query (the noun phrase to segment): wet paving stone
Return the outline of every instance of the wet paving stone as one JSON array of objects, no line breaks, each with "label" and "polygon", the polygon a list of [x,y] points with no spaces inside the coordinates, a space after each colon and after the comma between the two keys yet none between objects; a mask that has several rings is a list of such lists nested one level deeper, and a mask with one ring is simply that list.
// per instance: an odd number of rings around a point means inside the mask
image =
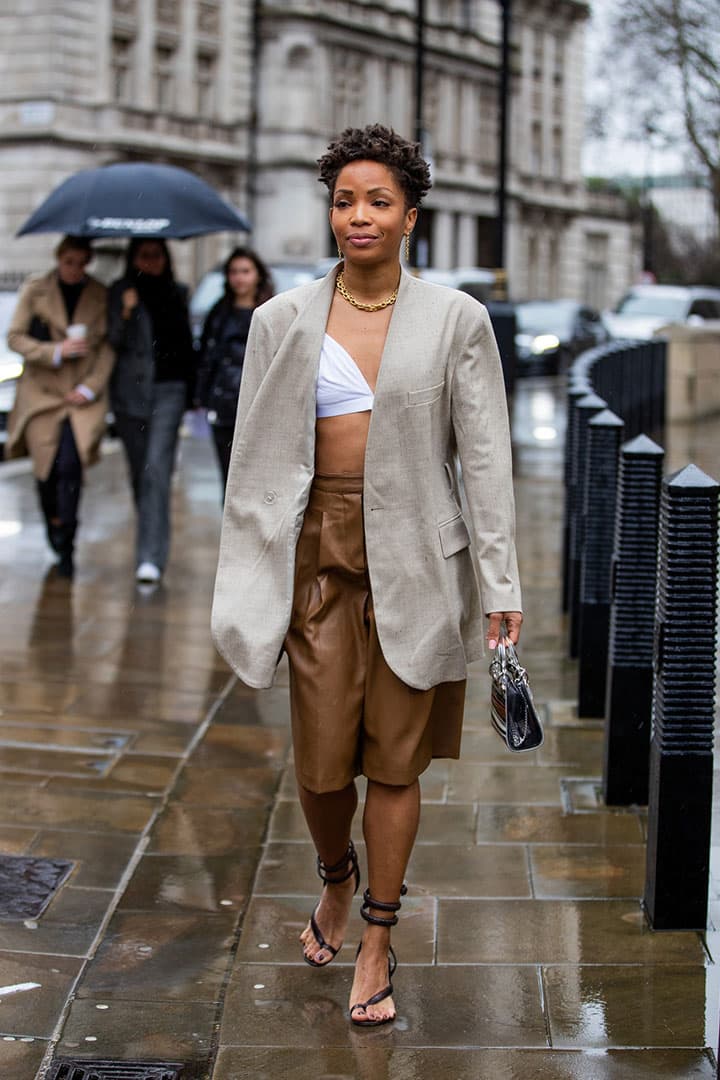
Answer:
[{"label": "wet paving stone", "polygon": [[32,844],[37,835],[37,830],[33,827],[13,826],[5,825],[0,827],[0,853],[7,854],[28,854]]},{"label": "wet paving stone", "polygon": [[57,895],[40,920],[28,919],[21,921],[0,921],[0,949],[77,956],[87,956],[113,898],[112,890],[82,889],[66,885]]},{"label": "wet paving stone", "polygon": [[700,935],[695,933],[654,933],[647,927],[639,902],[586,900],[582,901],[525,900],[481,901],[441,899],[438,903],[438,963],[621,964],[705,964],[707,960]]},{"label": "wet paving stone", "polygon": [[78,998],[104,997],[115,1000],[157,1002],[164,1001],[209,1002],[218,1000],[232,946],[237,914],[198,916],[193,914],[136,912],[120,912],[113,915],[96,956],[84,976],[78,992]]},{"label": "wet paving stone", "polygon": [[249,848],[235,853],[233,857],[202,855],[147,855],[140,860],[120,902],[120,909],[149,911],[166,910],[179,910],[205,912],[240,911],[249,897],[260,853],[258,849]]},{"label": "wet paving stone", "polygon": [[41,916],[55,894],[72,872],[74,864],[68,860],[7,855],[0,855],[0,920],[11,920],[37,919]]},{"label": "wet paving stone", "polygon": [[[310,914],[317,903],[319,893],[305,897],[267,897],[255,896],[250,903],[244,918],[237,956],[240,962],[268,964],[304,964],[299,936],[308,924]],[[403,900],[401,920],[393,933],[393,946],[404,964],[430,964],[434,961],[435,942],[436,901],[431,897],[407,898]],[[353,910],[344,945],[333,964],[354,964],[357,946],[362,936],[364,925],[359,916],[361,899],[358,895],[353,902]]]},{"label": "wet paving stone", "polygon": [[74,862],[73,884],[78,887],[101,889],[112,889],[116,888],[125,871],[128,862],[138,843],[134,837],[120,836],[116,834],[58,830],[44,830],[38,832],[31,849],[33,855],[68,858]]},{"label": "wet paving stone", "polygon": [[139,833],[145,828],[156,809],[145,797],[135,795],[121,795],[109,792],[29,790],[2,784],[0,788],[0,823],[7,824],[43,825],[53,827],[85,828],[91,821],[93,828],[112,830],[123,833]]},{"label": "wet paving stone", "polygon": [[[165,757],[154,755],[127,754],[111,764],[104,775],[96,779],[90,778],[93,787],[109,792],[157,795],[163,794],[172,781],[180,763],[177,757]],[[52,777],[47,786],[49,791],[67,789],[71,785],[65,777]],[[89,788],[87,782],[83,787]]]},{"label": "wet paving stone", "polygon": [[46,1041],[35,1038],[6,1035],[0,1037],[0,1075],[6,1080],[30,1080],[36,1075],[47,1049]]},{"label": "wet paving stone", "polygon": [[492,805],[480,804],[477,809],[477,822],[476,839],[478,843],[492,842],[542,844],[633,844],[643,841],[643,830],[638,814],[624,811],[604,811],[596,813],[575,814],[567,813],[561,807]]},{"label": "wet paving stone", "polygon": [[451,765],[448,793],[448,802],[460,802],[542,804],[559,804],[561,800],[560,780],[568,773],[562,766],[549,766],[541,767],[527,760],[529,755],[525,755],[522,761],[501,765],[485,765],[461,760]]},{"label": "wet paving stone", "polygon": [[[468,1047],[494,1045],[517,1046],[545,1046],[546,1036],[537,970],[531,967],[496,966],[439,968],[410,965],[403,970],[401,957],[394,981],[398,1018],[388,1035],[396,1046]],[[311,971],[307,966],[267,966],[250,964],[236,966],[228,991],[220,1037],[221,1045],[261,1046],[348,1047],[357,1033],[349,1023],[347,1010],[352,971],[342,964],[322,972]]]},{"label": "wet paving stone", "polygon": [[306,1048],[301,1046],[285,1049],[222,1047],[213,1074],[213,1080],[278,1080],[350,1080],[715,1080],[715,1069],[707,1053],[699,1050],[584,1052],[534,1049],[401,1049],[391,1045],[395,1040],[385,1032],[381,1041],[362,1031],[348,1035],[351,1047],[347,1049]]},{"label": "wet paving stone", "polygon": [[[52,1036],[58,1016],[76,980],[81,964],[79,959],[58,955],[28,955],[16,952],[0,951],[0,1030],[4,1035],[45,1039]],[[18,987],[15,992],[7,992],[9,988]]]},{"label": "wet paving stone", "polygon": [[[179,1060],[187,1062],[203,1062],[209,1059],[216,1005],[196,1001],[188,1003],[163,1000],[107,1001],[99,997],[73,1000],[62,1037],[57,1046],[57,1056],[70,1056],[74,1053],[87,1054],[91,1045],[93,1056],[104,1058]],[[97,1008],[108,1004],[109,1008]]]},{"label": "wet paving stone", "polygon": [[679,1046],[702,1047],[705,1039],[706,1019],[712,1031],[718,1024],[716,1015],[706,1017],[706,974],[702,966],[667,965],[658,964],[650,966],[585,966],[551,967],[544,970],[552,1044],[558,1048],[653,1047]]},{"label": "wet paving stone", "polygon": [[209,728],[201,743],[193,756],[193,764],[200,766],[243,769],[261,767],[269,765],[284,765],[290,741],[289,732],[263,728],[244,727],[214,723]]},{"label": "wet paving stone", "polygon": [[531,865],[534,893],[539,898],[568,897],[586,898],[641,897],[644,889],[645,873],[645,850],[642,844],[621,846],[601,845],[572,847],[548,845],[531,847]]},{"label": "wet paving stone", "polygon": [[0,746],[16,745],[21,744],[26,747],[30,744],[43,748],[53,745],[63,749],[83,750],[88,752],[109,751],[116,752],[126,748],[131,737],[127,732],[86,729],[80,727],[71,729],[59,724],[44,726],[28,724],[4,723],[0,722]]},{"label": "wet paving stone", "polygon": [[45,751],[32,748],[0,747],[0,768],[7,770],[30,771],[48,775],[60,775],[75,779],[90,779],[101,778],[107,775],[113,764],[113,758],[96,754],[79,754],[65,750],[53,751]]},{"label": "wet paving stone", "polygon": [[242,809],[214,809],[180,803],[171,803],[159,818],[153,829],[147,852],[154,854],[172,855],[235,856],[240,849],[260,848],[267,826],[267,810],[263,807],[253,807]]},{"label": "wet paving stone", "polygon": [[409,891],[438,896],[461,896],[470,897],[493,896],[526,897],[531,895],[526,855],[523,849],[512,845],[494,845],[468,846],[447,844],[443,849],[443,857],[439,860],[437,850],[431,845],[418,845],[413,851],[406,876]]},{"label": "wet paving stone", "polygon": [[[452,844],[473,843],[477,809],[471,804],[444,805],[428,803],[423,805],[421,812],[417,843],[448,843]],[[272,841],[309,841],[309,831],[299,802],[289,801],[277,802],[272,814],[268,838]]]},{"label": "wet paving stone", "polygon": [[183,803],[234,809],[262,806],[269,808],[280,781],[279,767],[246,768],[241,771],[230,769],[204,767],[189,765],[180,776],[174,795],[177,800]]}]

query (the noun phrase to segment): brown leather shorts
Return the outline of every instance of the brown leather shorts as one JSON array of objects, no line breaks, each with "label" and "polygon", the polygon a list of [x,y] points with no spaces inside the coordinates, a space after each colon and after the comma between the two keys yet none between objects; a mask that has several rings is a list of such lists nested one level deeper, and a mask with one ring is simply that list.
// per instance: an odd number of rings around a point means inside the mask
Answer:
[{"label": "brown leather shorts", "polygon": [[377,635],[365,553],[362,476],[325,476],[316,474],[297,547],[293,609],[285,645],[290,667],[290,698],[296,775],[301,785],[318,794],[344,788],[359,774],[388,785],[408,785],[416,779],[434,757],[459,757],[466,681],[442,683],[423,692],[407,685],[389,668],[383,656]]}]

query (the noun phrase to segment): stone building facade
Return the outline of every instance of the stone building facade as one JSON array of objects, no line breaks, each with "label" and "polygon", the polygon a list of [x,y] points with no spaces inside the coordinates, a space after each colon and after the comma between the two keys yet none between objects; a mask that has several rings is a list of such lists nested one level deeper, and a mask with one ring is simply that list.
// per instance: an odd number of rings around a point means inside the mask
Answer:
[{"label": "stone building facade", "polygon": [[[76,170],[117,160],[159,160],[187,166],[207,179],[254,222],[253,244],[272,262],[311,262],[332,253],[325,190],[315,180],[315,161],[333,134],[345,127],[381,120],[405,134],[414,133],[417,0],[62,0],[29,0],[31,14],[0,14],[0,55],[6,75],[0,97],[0,225],[6,241],[0,254],[0,271],[20,273],[46,264],[51,237],[10,239],[22,221],[55,184]],[[514,0],[507,264],[511,293],[517,297],[571,296],[606,304],[637,274],[639,263],[637,230],[624,219],[624,204],[591,206],[581,173],[584,32],[588,6],[576,0]],[[425,0],[424,124],[435,182],[420,219],[420,254],[436,267],[493,265],[501,6],[498,0]],[[237,239],[221,235],[176,247],[182,273],[193,281]]]}]

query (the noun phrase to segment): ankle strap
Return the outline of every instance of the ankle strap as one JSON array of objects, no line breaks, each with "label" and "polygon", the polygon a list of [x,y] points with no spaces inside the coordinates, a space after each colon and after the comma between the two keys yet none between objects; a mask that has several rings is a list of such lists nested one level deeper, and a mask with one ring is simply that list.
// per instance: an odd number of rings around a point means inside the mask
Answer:
[{"label": "ankle strap", "polygon": [[[391,927],[396,925],[399,921],[397,913],[402,907],[400,900],[392,903],[378,901],[373,898],[368,887],[363,894],[363,903],[360,910],[361,917],[368,923],[384,927]],[[378,910],[393,913],[390,917],[384,918],[370,914],[370,909]],[[407,887],[404,882],[399,893],[402,898],[407,892]]]},{"label": "ankle strap", "polygon": [[[346,851],[342,857],[336,864],[328,865],[318,856],[317,861],[317,874],[325,884],[342,884],[355,874],[358,878],[359,885],[359,874],[357,856],[352,840],[350,840]],[[338,873],[346,867],[346,873],[340,877],[327,877],[333,874]]]}]

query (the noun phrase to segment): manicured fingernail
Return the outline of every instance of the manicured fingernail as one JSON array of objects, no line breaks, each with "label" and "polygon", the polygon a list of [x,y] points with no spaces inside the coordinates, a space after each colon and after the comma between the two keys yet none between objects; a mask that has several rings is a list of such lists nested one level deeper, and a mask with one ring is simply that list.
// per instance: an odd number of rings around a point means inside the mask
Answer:
[{"label": "manicured fingernail", "polygon": [[494,639],[489,639],[488,644],[490,649],[493,650],[497,647],[497,641]]}]

